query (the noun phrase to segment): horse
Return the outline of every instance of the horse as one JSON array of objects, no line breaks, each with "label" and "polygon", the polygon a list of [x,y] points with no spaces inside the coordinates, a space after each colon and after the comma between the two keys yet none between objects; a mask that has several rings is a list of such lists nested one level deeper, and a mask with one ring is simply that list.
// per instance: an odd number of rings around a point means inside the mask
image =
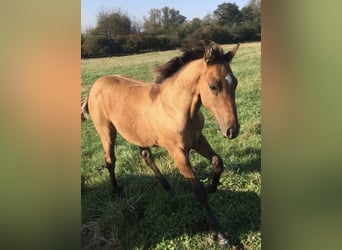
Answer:
[{"label": "horse", "polygon": [[[204,117],[200,110],[201,104],[209,110],[217,122],[223,137],[233,139],[238,136],[240,126],[238,120],[235,102],[235,92],[238,82],[231,69],[229,64],[239,48],[239,44],[225,54],[220,45],[214,42],[206,43],[202,42],[193,46],[182,48],[181,55],[173,58],[163,65],[154,68],[156,76],[153,83],[148,83],[123,75],[117,75],[103,76],[95,82],[81,106],[81,116],[83,121],[90,116],[103,145],[105,162],[111,179],[113,195],[118,193],[123,189],[118,186],[114,171],[116,158],[114,149],[117,132],[129,142],[138,146],[142,157],[158,179],[163,189],[169,192],[173,191],[171,186],[162,174],[154,162],[150,147],[161,147],[165,148],[174,161],[181,174],[188,180],[198,201],[205,211],[209,224],[216,233],[219,245],[229,246],[229,241],[216,217],[213,213],[207,201],[207,193],[216,192],[220,177],[224,169],[222,158],[212,149],[202,132],[204,125]],[[214,168],[212,179],[206,190],[196,176],[189,159],[189,153],[191,148],[212,162]]]}]

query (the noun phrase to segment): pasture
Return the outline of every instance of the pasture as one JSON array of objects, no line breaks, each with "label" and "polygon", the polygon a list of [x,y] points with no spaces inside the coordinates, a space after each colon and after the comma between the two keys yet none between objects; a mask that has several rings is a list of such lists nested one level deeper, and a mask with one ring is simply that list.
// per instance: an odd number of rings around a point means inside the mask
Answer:
[{"label": "pasture", "polygon": [[[188,182],[178,171],[173,161],[163,148],[152,148],[156,164],[172,186],[175,192],[173,196],[164,191],[150,169],[144,162],[139,153],[139,148],[125,141],[120,135],[117,139],[116,154],[116,169],[118,184],[124,188],[124,199],[115,199],[111,198],[111,185],[109,175],[104,162],[102,145],[90,119],[81,124],[81,196],[81,217],[82,249],[219,249],[215,242],[212,230],[208,230],[205,213],[200,206]],[[241,45],[231,64],[232,71],[239,82],[236,92],[236,102],[240,126],[240,134],[235,140],[228,140],[223,138],[215,121],[208,111],[202,107],[206,120],[203,132],[213,148],[223,159],[225,168],[217,192],[208,196],[208,201],[223,228],[230,238],[231,243],[238,246],[243,245],[244,249],[261,249],[261,97],[261,43],[247,43]],[[124,74],[149,82],[154,81],[150,67],[164,63],[180,53],[175,50],[163,52],[155,52],[128,56],[81,60],[82,97],[86,96],[94,81],[103,75]],[[209,183],[213,171],[211,163],[193,151],[190,159],[198,178],[205,185]],[[226,52],[235,45],[222,45]]]}]

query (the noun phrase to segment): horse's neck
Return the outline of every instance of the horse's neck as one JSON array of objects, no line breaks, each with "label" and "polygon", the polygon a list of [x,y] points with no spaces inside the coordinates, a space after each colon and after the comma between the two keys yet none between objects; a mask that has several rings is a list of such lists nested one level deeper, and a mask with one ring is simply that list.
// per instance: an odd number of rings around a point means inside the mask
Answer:
[{"label": "horse's neck", "polygon": [[165,97],[168,102],[168,104],[173,106],[176,110],[192,114],[198,111],[200,105],[199,88],[198,84],[200,79],[200,75],[203,65],[202,60],[196,60],[186,65],[184,69],[182,69],[172,77],[168,79],[166,85],[165,83],[165,88],[168,88],[168,90],[164,91]]}]

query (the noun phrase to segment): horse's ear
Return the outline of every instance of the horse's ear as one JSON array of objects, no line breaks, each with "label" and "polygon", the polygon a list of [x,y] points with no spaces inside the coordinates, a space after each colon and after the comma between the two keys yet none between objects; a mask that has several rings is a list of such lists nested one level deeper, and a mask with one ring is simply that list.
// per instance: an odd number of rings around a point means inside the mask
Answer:
[{"label": "horse's ear", "polygon": [[226,61],[230,62],[235,55],[240,45],[240,43],[238,43],[235,47],[225,54],[224,57]]}]

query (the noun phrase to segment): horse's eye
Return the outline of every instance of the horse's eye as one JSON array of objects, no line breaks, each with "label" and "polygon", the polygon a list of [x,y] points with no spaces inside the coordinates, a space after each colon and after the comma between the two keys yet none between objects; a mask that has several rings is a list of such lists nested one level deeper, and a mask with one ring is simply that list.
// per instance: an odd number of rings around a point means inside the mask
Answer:
[{"label": "horse's eye", "polygon": [[218,95],[218,93],[221,89],[221,87],[217,84],[209,84],[209,87],[213,94]]}]

